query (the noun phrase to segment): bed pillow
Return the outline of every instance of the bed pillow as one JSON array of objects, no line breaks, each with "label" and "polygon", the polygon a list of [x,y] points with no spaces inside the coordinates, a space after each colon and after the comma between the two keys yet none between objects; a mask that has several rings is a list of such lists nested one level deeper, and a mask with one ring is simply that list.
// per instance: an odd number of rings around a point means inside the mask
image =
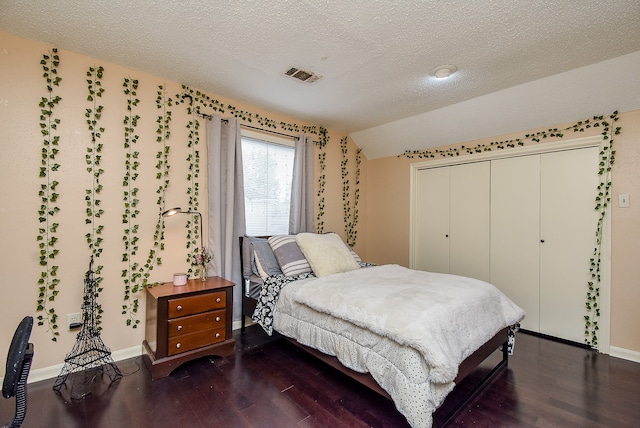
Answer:
[{"label": "bed pillow", "polygon": [[361,263],[362,261],[360,257],[353,249],[354,248],[349,247],[350,252],[352,256],[353,256],[357,263]]},{"label": "bed pillow", "polygon": [[254,274],[258,274],[255,263],[255,253],[252,240],[257,238],[252,237],[244,235],[242,242],[242,274],[244,279],[248,279]]},{"label": "bed pillow", "polygon": [[311,267],[296,242],[296,235],[279,235],[268,238],[268,241],[271,247],[282,272],[286,276],[298,275],[311,272]]},{"label": "bed pillow", "polygon": [[271,247],[269,243],[266,239],[261,239],[261,240],[253,242],[253,246],[255,253],[255,260],[258,273],[263,280],[270,276],[275,275],[282,274],[282,272]]},{"label": "bed pillow", "polygon": [[336,273],[352,271],[360,268],[351,251],[336,233],[319,234],[309,233],[301,233],[296,236],[296,240],[316,276],[319,277]]}]

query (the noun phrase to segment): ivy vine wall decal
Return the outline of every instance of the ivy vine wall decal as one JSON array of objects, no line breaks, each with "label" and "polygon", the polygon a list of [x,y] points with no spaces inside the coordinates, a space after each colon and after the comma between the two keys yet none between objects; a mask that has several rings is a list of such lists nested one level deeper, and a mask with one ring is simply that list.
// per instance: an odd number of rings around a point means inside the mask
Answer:
[{"label": "ivy vine wall decal", "polygon": [[38,281],[39,291],[37,303],[37,311],[45,313],[37,316],[37,323],[41,326],[46,324],[52,335],[52,340],[56,341],[59,334],[57,320],[58,316],[52,304],[59,292],[58,287],[60,280],[57,276],[59,266],[54,263],[59,251],[55,246],[58,239],[57,230],[59,226],[55,219],[60,210],[57,204],[58,198],[57,187],[59,183],[54,177],[60,167],[56,160],[59,150],[60,137],[57,133],[57,127],[62,121],[54,115],[54,108],[61,102],[61,97],[54,94],[54,88],[58,88],[62,79],[57,74],[57,67],[61,64],[56,47],[47,54],[44,54],[40,63],[43,69],[43,76],[46,82],[47,96],[42,98],[39,104],[40,110],[40,124],[41,132],[44,138],[41,153],[41,165],[39,169],[39,175],[43,182],[38,193],[41,203],[38,213],[40,226],[38,230],[37,239],[39,247],[39,263],[43,270]]},{"label": "ivy vine wall decal", "polygon": [[[193,96],[175,95],[176,104],[185,103],[190,119],[186,126],[189,131],[187,145],[190,150],[187,157],[188,167],[186,178],[188,184],[187,188],[188,202],[188,211],[199,212],[200,203],[199,198],[200,178],[200,165],[201,159],[199,147],[200,139],[199,133],[200,123],[198,114],[193,106]],[[190,216],[186,224],[187,234],[187,248],[191,254],[187,254],[186,260],[189,266],[188,273],[191,278],[201,275],[202,266],[199,265],[194,271],[193,264],[193,254],[198,251],[198,244],[200,241],[200,224],[199,226],[200,216]]]},{"label": "ivy vine wall decal", "polygon": [[355,177],[355,184],[353,192],[349,177],[348,162],[348,152],[347,137],[343,137],[340,142],[341,151],[342,153],[341,172],[343,183],[343,210],[347,244],[351,247],[356,246],[357,234],[357,226],[359,218],[358,204],[360,195],[360,179],[361,149],[356,149],[355,160],[356,164]]},{"label": "ivy vine wall decal", "polygon": [[408,150],[397,157],[416,158],[438,158],[454,157],[464,154],[473,154],[524,146],[526,141],[538,143],[542,140],[554,137],[562,139],[567,132],[582,133],[591,128],[600,128],[604,143],[600,152],[599,168],[598,172],[599,178],[594,208],[598,213],[598,220],[596,228],[596,245],[589,263],[589,275],[591,279],[587,284],[584,319],[585,323],[585,344],[597,350],[600,312],[601,263],[603,230],[606,214],[611,198],[611,172],[615,159],[614,141],[613,136],[621,133],[621,127],[613,127],[613,123],[619,121],[618,112],[615,111],[607,117],[602,115],[579,121],[574,124],[563,129],[553,128],[531,134],[526,134],[522,137],[505,141],[491,142],[487,145],[479,144],[473,147],[453,147],[441,150]]},{"label": "ivy vine wall decal", "polygon": [[[102,155],[103,145],[100,141],[101,135],[104,131],[98,124],[102,114],[103,106],[98,104],[98,99],[102,97],[104,90],[101,83],[104,70],[102,66],[98,67],[89,67],[87,73],[88,93],[87,100],[91,103],[91,107],[86,109],[85,118],[91,138],[85,157],[87,166],[86,170],[91,176],[91,187],[87,189],[85,197],[86,205],[86,224],[90,224],[91,230],[85,235],[91,255],[91,264],[96,276],[96,286],[94,290],[96,301],[102,289],[101,283],[103,279],[101,275],[103,265],[92,266],[101,255],[103,250],[102,246],[104,225],[99,224],[100,219],[104,213],[99,196],[103,189],[100,178],[104,171],[100,166]],[[95,318],[99,330],[101,329],[102,305],[97,303]]]},{"label": "ivy vine wall decal", "polygon": [[[140,137],[137,126],[141,118],[136,112],[140,101],[137,96],[139,80],[126,76],[122,85],[126,109],[123,116],[123,168],[122,183],[123,201],[121,217],[123,226],[122,240],[123,244],[121,275],[124,287],[124,302],[120,308],[127,325],[135,328],[141,323],[137,317],[139,305],[136,295],[146,287],[153,286],[150,279],[153,268],[162,264],[161,256],[164,249],[164,222],[161,214],[165,209],[165,196],[170,184],[170,149],[172,109],[175,105],[183,104],[191,118],[186,125],[188,132],[187,146],[190,150],[187,157],[188,171],[186,175],[189,211],[197,211],[200,207],[201,149],[199,116],[206,110],[232,115],[245,123],[256,123],[263,128],[310,134],[318,136],[320,174],[318,188],[318,209],[316,229],[319,233],[323,231],[326,155],[326,147],[329,141],[327,130],[323,127],[303,125],[278,121],[222,103],[183,84],[181,93],[171,99],[163,85],[158,86],[156,104],[159,113],[156,119],[156,142],[160,146],[156,153],[155,162],[157,187],[155,191],[157,198],[152,206],[157,212],[157,220],[149,250],[143,263],[139,261],[141,244],[139,217],[142,209],[139,198],[140,189],[136,184],[141,166],[140,153],[137,147]],[[59,57],[56,47],[42,56],[41,64],[48,94],[40,99],[40,126],[43,137],[39,173],[42,183],[38,193],[41,203],[38,215],[40,224],[37,237],[42,271],[38,280],[39,292],[37,303],[38,325],[47,326],[55,342],[59,334],[57,321],[58,316],[54,307],[55,298],[59,293],[58,265],[54,264],[59,252],[57,248],[59,223],[55,221],[60,210],[57,190],[59,183],[55,176],[61,168],[55,157],[59,154],[60,137],[56,133],[62,121],[56,117],[55,108],[62,99],[56,92],[62,79],[58,75]],[[102,265],[98,263],[102,255],[105,235],[102,219],[105,212],[102,206],[101,194],[104,189],[101,178],[105,172],[101,165],[104,147],[101,138],[105,130],[100,124],[104,107],[101,102],[105,90],[102,86],[104,67],[92,66],[86,72],[88,106],[83,111],[90,138],[85,154],[86,170],[91,180],[85,191],[85,224],[91,228],[85,235],[97,283],[95,294],[96,300],[102,290]],[[194,218],[187,223],[186,248],[192,249],[200,240],[198,218]],[[97,307],[96,320],[99,329],[102,319],[103,309],[100,303]]]},{"label": "ivy vine wall decal", "polygon": [[164,86],[160,85],[157,90],[156,107],[161,111],[156,120],[157,125],[156,134],[156,142],[161,145],[156,155],[157,162],[155,166],[157,170],[155,177],[159,184],[156,191],[157,197],[156,204],[158,207],[157,219],[153,236],[153,242],[143,269],[143,280],[142,285],[146,287],[149,283],[150,274],[155,265],[162,265],[161,253],[164,249],[164,222],[161,214],[165,209],[165,196],[170,183],[170,170],[169,159],[170,147],[168,143],[170,136],[171,110],[169,109],[173,104],[173,100],[167,96]]},{"label": "ivy vine wall decal", "polygon": [[164,220],[161,214],[165,209],[165,196],[170,183],[170,170],[169,157],[170,151],[169,140],[171,135],[170,126],[172,115],[169,107],[173,106],[173,99],[168,97],[164,86],[160,85],[157,90],[156,103],[156,108],[161,111],[156,120],[156,142],[162,146],[156,153],[156,173],[155,178],[158,183],[156,204],[158,208],[152,243],[143,267],[134,258],[139,250],[138,237],[139,224],[134,222],[139,214],[137,196],[139,189],[131,184],[139,177],[137,171],[140,166],[139,152],[132,149],[139,138],[135,133],[135,127],[140,117],[132,112],[139,102],[136,97],[139,80],[124,78],[124,94],[127,98],[127,114],[124,119],[124,146],[127,151],[125,163],[125,176],[123,180],[124,192],[124,206],[123,223],[125,227],[123,238],[125,249],[122,260],[128,264],[122,272],[124,287],[124,303],[122,307],[122,314],[126,316],[126,325],[135,328],[139,325],[140,321],[137,317],[139,306],[139,299],[135,295],[144,288],[153,285],[149,280],[154,267],[162,264],[161,254],[164,249]]},{"label": "ivy vine wall decal", "polygon": [[[199,189],[200,165],[201,157],[198,149],[199,139],[199,128],[200,124],[194,112],[191,111],[192,120],[190,120],[187,126],[189,130],[188,148],[190,148],[190,152],[187,158],[189,165],[188,171],[186,179],[189,184],[187,189],[188,201],[188,210],[194,212],[199,212]],[[200,216],[191,216],[187,223],[187,241],[188,243],[187,248],[191,247],[192,250],[198,247],[198,243],[201,238],[199,234],[200,227],[199,223],[201,218]],[[187,255],[187,261],[191,267],[190,270],[193,275],[201,275],[201,272],[193,272],[193,267],[192,254]],[[205,267],[198,265],[200,269],[205,269]],[[201,249],[198,251],[205,251]]]},{"label": "ivy vine wall decal", "polygon": [[[594,249],[593,256],[590,260],[590,273],[591,279],[588,283],[586,306],[587,313],[585,317],[585,343],[597,350],[598,344],[598,336],[600,311],[599,300],[600,295],[602,246],[603,230],[606,213],[611,199],[611,171],[615,161],[615,151],[613,147],[614,141],[612,135],[619,135],[621,128],[617,127],[613,128],[609,121],[605,120],[600,117],[598,122],[591,124],[590,121],[578,122],[574,127],[574,132],[583,132],[584,128],[601,126],[605,143],[600,153],[599,171],[598,172],[600,179],[598,184],[595,208],[599,215],[596,231],[596,245]],[[614,122],[618,121],[617,111],[608,117]]]},{"label": "ivy vine wall decal", "polygon": [[140,289],[142,276],[139,263],[135,259],[138,249],[139,237],[138,233],[140,225],[137,220],[140,213],[138,207],[139,201],[138,196],[139,188],[134,186],[138,176],[140,152],[135,149],[139,137],[136,133],[136,127],[140,116],[134,113],[139,101],[137,97],[138,79],[125,78],[123,84],[127,105],[127,112],[124,118],[125,173],[123,179],[124,194],[123,198],[124,210],[122,221],[124,228],[123,242],[125,247],[122,256],[122,260],[126,265],[121,274],[125,286],[124,303],[122,307],[122,314],[126,316],[126,324],[135,328],[141,321],[135,317],[138,311],[138,299],[133,297]]},{"label": "ivy vine wall decal", "polygon": [[320,170],[317,196],[318,198],[318,212],[316,216],[316,224],[315,228],[317,233],[323,233],[324,231],[325,200],[324,194],[326,186],[326,151],[322,145],[318,157]]}]

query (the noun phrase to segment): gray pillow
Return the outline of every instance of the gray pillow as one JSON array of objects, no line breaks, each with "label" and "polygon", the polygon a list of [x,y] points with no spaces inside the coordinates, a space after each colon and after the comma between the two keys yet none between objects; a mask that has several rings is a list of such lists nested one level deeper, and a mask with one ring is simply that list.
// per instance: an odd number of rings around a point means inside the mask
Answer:
[{"label": "gray pillow", "polygon": [[254,273],[257,274],[257,270],[255,268],[254,256],[254,252],[253,245],[251,241],[251,237],[244,235],[242,242],[242,274],[244,279],[250,278]]},{"label": "gray pillow", "polygon": [[283,273],[280,268],[269,242],[265,239],[253,241],[253,247],[255,252],[256,262],[256,267],[260,276],[264,279],[269,276],[281,274]]}]

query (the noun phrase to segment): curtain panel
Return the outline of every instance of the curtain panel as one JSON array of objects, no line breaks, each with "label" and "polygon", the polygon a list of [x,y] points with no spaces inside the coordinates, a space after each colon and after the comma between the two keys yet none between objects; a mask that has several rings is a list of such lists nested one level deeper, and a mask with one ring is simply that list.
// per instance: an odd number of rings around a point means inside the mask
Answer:
[{"label": "curtain panel", "polygon": [[289,233],[294,234],[314,231],[314,195],[313,182],[314,178],[313,165],[313,159],[314,144],[311,138],[303,134],[296,139],[291,194],[289,226]]},{"label": "curtain panel", "polygon": [[220,115],[215,115],[207,123],[206,130],[207,136],[208,196],[208,246],[212,251],[214,258],[212,265],[215,271],[208,273],[222,277],[233,282],[237,285],[234,289],[234,319],[241,316],[241,303],[242,283],[240,271],[239,236],[245,235],[245,216],[244,191],[240,126],[236,118],[223,119]]}]

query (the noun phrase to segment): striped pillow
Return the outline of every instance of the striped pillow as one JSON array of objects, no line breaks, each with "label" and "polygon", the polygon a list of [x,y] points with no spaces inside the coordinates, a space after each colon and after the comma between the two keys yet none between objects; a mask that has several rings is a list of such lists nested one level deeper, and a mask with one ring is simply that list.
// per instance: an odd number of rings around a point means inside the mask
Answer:
[{"label": "striped pillow", "polygon": [[353,249],[354,248],[349,247],[350,252],[352,256],[353,256],[357,263],[362,263],[362,261],[360,257]]},{"label": "striped pillow", "polygon": [[269,237],[268,241],[272,249],[278,263],[284,275],[289,276],[298,275],[311,272],[312,271],[310,265],[297,244],[295,235],[281,235]]}]

